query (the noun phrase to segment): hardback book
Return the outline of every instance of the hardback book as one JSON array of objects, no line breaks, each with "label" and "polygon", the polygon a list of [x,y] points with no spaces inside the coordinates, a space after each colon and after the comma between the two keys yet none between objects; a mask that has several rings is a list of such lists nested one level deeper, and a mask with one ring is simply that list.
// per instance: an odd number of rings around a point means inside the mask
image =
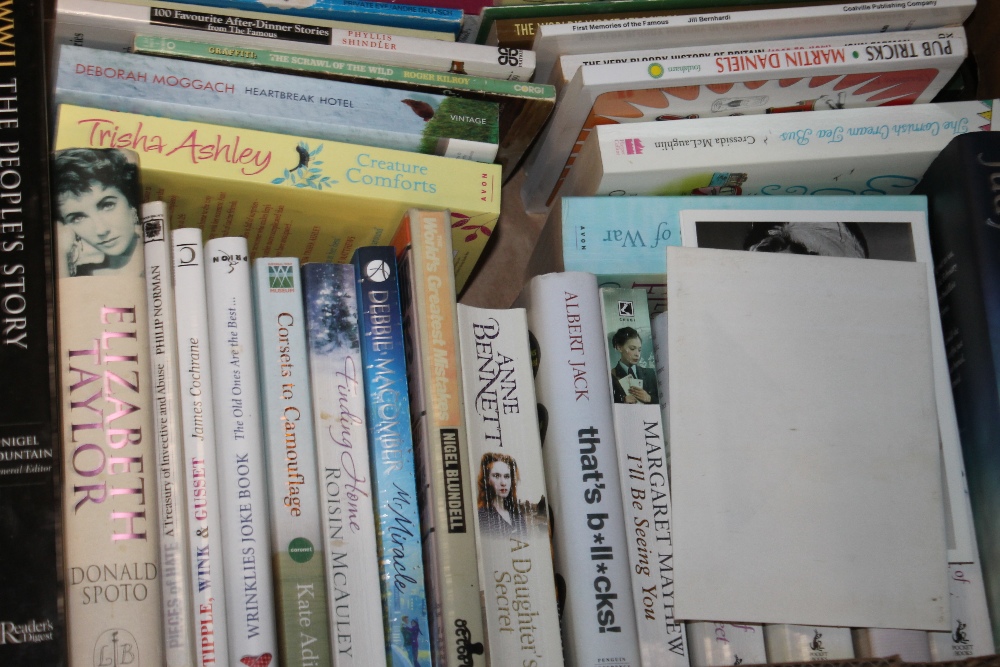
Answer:
[{"label": "hardback book", "polygon": [[928,662],[932,659],[929,647],[929,633],[921,630],[891,629],[879,628],[861,628],[852,630],[855,655],[859,658],[874,658],[896,656],[901,660],[909,662]]},{"label": "hardback book", "polygon": [[463,379],[461,371],[451,237],[452,220],[448,212],[411,209],[405,216],[393,240],[397,258],[403,326],[407,356],[408,384],[418,485],[431,636],[436,665],[466,665],[486,650],[480,595],[485,586],[478,567],[470,466],[470,444],[463,412]]},{"label": "hardback book", "polygon": [[108,0],[60,0],[60,5],[67,3],[66,8],[59,11],[57,44],[69,44],[109,50],[129,50],[137,34],[194,39],[210,37],[213,41],[231,48],[280,48],[295,52],[302,57],[340,57],[382,64],[406,65],[441,71],[526,81],[532,77],[535,64],[534,52],[471,44],[424,39],[407,35],[393,35],[375,31],[373,27],[352,30],[323,26],[301,28],[298,24],[274,18],[274,24],[265,19],[245,19],[222,13],[222,9],[192,5],[157,4],[152,7]]},{"label": "hardback book", "polygon": [[411,424],[399,283],[394,248],[382,246],[362,246],[355,251],[352,261],[356,274],[359,327],[364,383],[367,396],[365,408],[372,467],[379,571],[387,661],[390,667],[430,667],[432,660],[421,534],[417,481]]},{"label": "hardback book", "polygon": [[219,237],[207,241],[204,246],[206,284],[218,471],[224,578],[230,661],[265,665],[278,658],[278,640],[271,551],[271,533],[262,414],[249,254],[246,239],[239,237]]},{"label": "hardback book", "polygon": [[445,7],[421,6],[375,0],[318,0],[314,2],[298,2],[293,5],[284,5],[258,0],[197,0],[196,4],[206,7],[237,8],[285,17],[294,17],[298,16],[344,20],[364,24],[398,26],[439,31],[448,31],[458,34],[462,19],[462,11]]},{"label": "hardback book", "polygon": [[464,410],[468,425],[469,438],[468,475],[475,480],[476,509],[475,530],[483,588],[484,612],[491,665],[563,665],[563,659],[550,538],[549,509],[533,382],[533,372],[526,317],[524,309],[487,309],[458,305],[458,325],[461,348],[461,373],[464,377]]},{"label": "hardback book", "polygon": [[498,107],[495,103],[402,91],[347,82],[327,81],[273,72],[254,72],[208,63],[66,46],[61,46],[54,98],[55,102],[244,128],[278,133],[285,132],[292,118],[299,133],[321,139],[492,163],[496,155],[499,134]]},{"label": "hardback book", "polygon": [[674,615],[674,582],[670,487],[649,307],[644,289],[600,288],[601,310],[613,408],[615,438],[625,520],[635,616],[643,664],[667,667],[686,667],[691,663],[683,626]]},{"label": "hardback book", "polygon": [[450,208],[457,225],[452,231],[455,250],[456,285],[462,289],[491,234],[499,214],[500,166],[320,140],[309,138],[80,107],[60,105],[55,147],[86,145],[95,147],[133,145],[143,156],[143,176],[150,197],[169,201],[173,227],[199,226],[206,238],[239,234],[248,239],[251,256],[296,256],[302,261],[348,262],[355,248],[364,244],[389,244],[405,211],[414,206],[432,209]]},{"label": "hardback book", "polygon": [[975,525],[975,529],[994,642],[1000,640],[1000,541],[1000,531],[988,518],[997,498],[996,471],[1000,470],[1000,458],[995,450],[996,434],[1000,432],[1000,397],[996,375],[1000,345],[996,287],[992,276],[1000,257],[996,237],[999,221],[995,188],[1000,170],[1000,146],[995,133],[981,133],[982,137],[971,135],[954,138],[929,167],[916,191],[928,196],[931,246],[935,263],[942,328],[945,332],[951,381]]},{"label": "hardback book", "polygon": [[721,11],[717,8],[682,15],[588,22],[540,25],[536,33],[532,48],[536,55],[535,78],[547,82],[558,57],[563,55],[662,48],[665,43],[674,46],[692,46],[702,44],[720,44],[840,34],[863,34],[961,25],[975,7],[975,0],[937,0],[933,5],[915,4],[846,2],[797,6],[792,11],[785,5],[761,9],[749,8],[745,11]]},{"label": "hardback book", "polygon": [[555,105],[556,95],[554,87],[549,85],[432,71],[396,65],[386,65],[332,58],[304,57],[278,49],[225,48],[213,43],[139,35],[135,38],[133,51],[139,53],[204,61],[264,70],[290,72],[342,81],[370,83],[395,89],[453,96],[460,99],[494,102],[499,106],[499,143],[496,160],[502,166],[505,180],[512,175],[528,147],[541,130]]},{"label": "hardback book", "polygon": [[846,627],[808,626],[789,624],[768,624],[763,627],[766,652],[768,661],[773,663],[788,662],[809,662],[825,660],[846,660],[854,658],[854,650],[851,629]]},{"label": "hardback book", "polygon": [[165,664],[156,471],[158,464],[155,442],[153,379],[151,375],[143,254],[139,216],[141,186],[136,153],[115,149],[69,148],[55,153],[52,168],[54,235],[62,429],[62,541],[68,664],[72,666],[105,662]]},{"label": "hardback book", "polygon": [[325,517],[320,504],[320,476],[317,463],[317,445],[313,426],[312,399],[306,340],[306,324],[299,262],[294,258],[259,258],[253,262],[252,272],[261,386],[261,397],[271,530],[271,549],[281,664],[299,667],[310,667],[331,662],[331,643],[321,524]]},{"label": "hardback book", "polygon": [[386,647],[382,625],[382,610],[373,504],[373,489],[365,415],[365,398],[359,340],[355,269],[351,264],[308,263],[302,266],[310,376],[313,399],[313,413],[322,486],[323,523],[322,528],[333,664],[337,667],[385,667]]},{"label": "hardback book", "polygon": [[51,238],[48,135],[42,3],[23,2],[10,4],[4,19],[6,49],[14,50],[0,58],[0,95],[10,98],[0,126],[0,155],[9,159],[10,185],[7,202],[20,208],[0,228],[0,241],[6,273],[0,295],[5,304],[0,366],[7,381],[0,383],[0,509],[0,572],[7,573],[0,580],[0,598],[4,601],[0,619],[9,639],[0,643],[0,664],[65,664],[65,618],[60,609],[60,567],[57,546],[59,506],[57,484],[59,430],[56,412],[58,405],[57,358],[51,345],[54,335],[52,318],[54,276],[50,247]]},{"label": "hardback book", "polygon": [[744,664],[761,664],[767,662],[766,650],[761,624],[695,621],[686,623],[691,667],[720,667]]},{"label": "hardback book", "polygon": [[224,584],[220,486],[216,445],[211,353],[209,344],[208,315],[204,252],[201,231],[195,228],[171,230],[174,288],[176,316],[176,333],[181,389],[181,411],[183,422],[183,449],[188,517],[190,584],[197,641],[197,667],[229,664],[228,619]]},{"label": "hardback book", "polygon": [[[128,50],[129,30],[112,19],[123,12],[141,22],[158,24],[161,28],[172,29],[174,36],[195,35],[188,30],[207,32],[224,32],[230,35],[297,42],[327,43],[332,28],[366,33],[372,30],[372,24],[298,16],[279,17],[258,11],[248,11],[231,7],[217,7],[209,8],[184,2],[161,2],[154,0],[110,0],[140,7],[141,11],[132,11],[109,7],[109,2],[102,0],[55,0],[54,43],[124,51]],[[456,36],[451,30],[445,31],[423,30],[393,26],[380,26],[376,29],[382,33],[454,42]]]},{"label": "hardback book", "polygon": [[949,581],[951,616],[951,630],[944,632],[928,632],[931,660],[938,662],[953,660],[964,660],[971,657],[993,655],[995,651],[982,572],[979,562],[950,564],[950,574]]},{"label": "hardback book", "polygon": [[[927,228],[926,201],[923,197],[844,197],[686,197],[644,198],[563,198],[560,213],[548,221],[559,229],[544,228],[538,251],[551,246],[554,235],[560,237],[565,270],[594,270],[601,284],[640,288],[649,292],[652,311],[669,310],[666,292],[669,285],[665,246],[682,245],[737,250],[778,251],[789,247],[810,254],[919,262],[926,263],[928,288],[933,291],[932,263]],[[934,349],[935,398],[948,504],[947,538],[950,562],[961,563],[976,560],[976,548],[954,405],[950,395],[944,337],[935,304],[927,315]],[[933,292],[928,299],[932,304],[937,300]]]},{"label": "hardback book", "polygon": [[641,664],[633,603],[613,420],[609,373],[604,347],[600,302],[596,280],[592,274],[568,272],[534,277],[524,288],[516,305],[526,307],[529,328],[539,365],[535,372],[535,389],[552,529],[554,567],[560,603],[564,655],[567,663],[587,667],[609,664],[637,667]]},{"label": "hardback book", "polygon": [[[668,246],[670,319],[667,346],[685,353],[672,355],[669,370],[676,614],[681,618],[744,618],[765,623],[792,623],[855,627],[945,630],[949,628],[947,547],[930,319],[928,268],[918,262]],[[766,372],[761,372],[761,350],[779,344],[781,353],[768,355]],[[774,549],[775,544],[795,545],[789,549]],[[837,241],[851,244],[845,233]]]},{"label": "hardback book", "polygon": [[[604,0],[585,2],[566,2],[509,4],[486,6],[480,11],[474,33],[471,39],[477,43],[491,43],[491,36],[500,29],[494,29],[494,23],[501,21],[517,21],[522,22],[513,31],[513,37],[527,40],[524,48],[530,48],[538,25],[549,22],[560,23],[589,20],[588,16],[604,14],[606,18],[625,18],[626,13],[639,12],[640,17],[645,12],[667,15],[675,13],[691,13],[684,10],[725,7],[727,11],[738,11],[744,8],[762,4],[771,4],[774,0],[615,0],[615,5],[610,5]],[[798,4],[818,2],[827,2],[831,0],[787,0],[786,4]],[[517,46],[501,41],[500,46]]]},{"label": "hardback book", "polygon": [[190,534],[188,529],[186,469],[184,464],[181,407],[181,388],[174,304],[174,293],[168,209],[163,201],[154,201],[141,205],[141,220],[152,382],[157,484],[155,495],[159,504],[160,560],[159,568],[163,599],[165,658],[166,666],[193,666],[195,662],[195,634],[194,607],[189,586],[192,576],[190,565]]},{"label": "hardback book", "polygon": [[990,129],[994,101],[957,102],[794,113],[598,126],[589,135],[560,191],[563,196],[604,195],[758,194],[779,195],[909,194],[933,159],[952,137],[968,132]]},{"label": "hardback book", "polygon": [[939,31],[914,31],[905,33],[856,35],[747,42],[729,45],[683,47],[589,55],[587,60],[565,57],[556,75],[573,78],[561,88],[559,101],[551,121],[526,159],[522,195],[528,210],[542,210],[551,204],[578,157],[580,148],[596,126],[699,118],[703,119],[807,110],[886,106],[930,102],[964,61],[967,51],[963,29],[956,26],[951,37],[941,37]]}]

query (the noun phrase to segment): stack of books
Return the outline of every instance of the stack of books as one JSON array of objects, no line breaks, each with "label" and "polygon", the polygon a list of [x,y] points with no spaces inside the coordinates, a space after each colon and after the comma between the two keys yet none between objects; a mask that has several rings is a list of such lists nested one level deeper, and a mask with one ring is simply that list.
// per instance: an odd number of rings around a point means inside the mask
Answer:
[{"label": "stack of books", "polygon": [[59,0],[11,5],[0,42],[0,175],[4,394],[0,438],[0,569],[15,576],[0,577],[0,664],[451,666],[485,665],[674,667],[889,658],[925,663],[992,655],[1000,638],[1000,536],[994,528],[997,406],[990,282],[998,154],[989,77],[980,37],[998,12],[972,0],[894,3],[853,0],[631,0],[484,5],[482,0],[264,2],[209,0]]}]

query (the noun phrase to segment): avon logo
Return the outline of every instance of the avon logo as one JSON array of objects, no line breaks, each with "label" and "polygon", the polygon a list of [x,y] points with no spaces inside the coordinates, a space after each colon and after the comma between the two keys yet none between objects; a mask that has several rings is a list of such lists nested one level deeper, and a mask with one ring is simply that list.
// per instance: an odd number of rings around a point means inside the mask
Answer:
[{"label": "avon logo", "polygon": [[630,139],[616,140],[614,141],[616,155],[631,155],[642,154],[644,150],[644,147],[640,139]]}]

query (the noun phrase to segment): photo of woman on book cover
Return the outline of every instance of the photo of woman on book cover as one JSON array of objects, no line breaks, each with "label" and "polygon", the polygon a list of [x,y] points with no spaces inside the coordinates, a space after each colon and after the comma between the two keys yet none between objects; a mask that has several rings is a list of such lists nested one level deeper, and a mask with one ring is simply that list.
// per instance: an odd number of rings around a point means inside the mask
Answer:
[{"label": "photo of woman on book cover", "polygon": [[54,215],[57,222],[58,271],[61,277],[88,276],[123,272],[141,277],[144,271],[142,253],[136,251],[141,245],[139,217],[140,193],[138,167],[134,153],[113,149],[76,148],[57,152],[54,158],[52,178],[53,183]]},{"label": "photo of woman on book cover", "polygon": [[614,403],[637,404],[658,404],[658,392],[655,368],[641,365],[642,357],[643,340],[636,328],[625,326],[615,331],[611,339],[612,348],[617,352],[617,359],[611,358],[612,391]]},{"label": "photo of woman on book cover", "polygon": [[487,452],[482,457],[477,481],[478,495],[478,518],[480,529],[483,533],[503,535],[524,533],[526,528],[525,516],[517,497],[517,485],[520,478],[517,461],[512,457],[504,453]]}]

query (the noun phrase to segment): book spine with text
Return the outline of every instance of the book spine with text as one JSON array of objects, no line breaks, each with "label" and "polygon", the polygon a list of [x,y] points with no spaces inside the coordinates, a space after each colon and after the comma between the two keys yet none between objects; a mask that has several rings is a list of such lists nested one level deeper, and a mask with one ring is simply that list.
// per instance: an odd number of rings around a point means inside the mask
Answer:
[{"label": "book spine with text", "polygon": [[526,316],[523,309],[487,309],[458,305],[458,320],[469,444],[469,480],[474,480],[477,510],[476,533],[481,571],[490,661],[495,665],[563,666],[563,660],[549,528],[549,504],[545,481]]},{"label": "book spine with text", "polygon": [[191,578],[189,584],[192,598],[198,667],[229,664],[227,608],[224,589],[223,548],[215,425],[204,254],[201,229],[184,228],[171,231],[176,321],[180,373],[182,429],[187,503]]},{"label": "book spine with text", "polygon": [[947,632],[929,632],[931,659],[937,662],[968,659],[966,658],[992,655],[995,650],[991,631],[990,618],[983,582],[982,570],[978,562],[970,563],[950,563],[949,568],[949,587],[951,607],[951,630]]},{"label": "book spine with text", "polygon": [[148,324],[150,337],[150,354],[154,401],[155,444],[157,459],[157,499],[159,504],[160,566],[164,613],[165,666],[169,667],[195,665],[193,607],[188,583],[191,579],[189,552],[190,544],[186,505],[186,482],[183,452],[177,339],[175,317],[168,208],[163,201],[142,204],[141,220],[143,235]]},{"label": "book spine with text", "polygon": [[296,258],[261,258],[254,261],[252,269],[261,385],[261,398],[269,488],[271,523],[271,546],[275,585],[276,608],[282,664],[291,667],[309,667],[330,663],[330,643],[324,560],[316,550],[322,550],[320,494],[309,375],[306,350],[306,326],[299,263]]},{"label": "book spine with text", "polygon": [[365,389],[362,379],[355,274],[354,267],[348,264],[308,263],[301,267],[307,331],[308,357],[313,399],[313,415],[322,488],[323,558],[325,566],[333,665],[337,667],[384,667],[386,663],[384,634],[378,631],[382,626],[372,481],[365,416]]},{"label": "book spine with text", "polygon": [[561,590],[563,644],[567,663],[587,667],[610,664],[632,667],[641,665],[633,604],[612,412],[612,401],[604,348],[597,281],[592,274],[567,272],[534,277],[522,292],[530,331],[537,343],[539,362],[535,382],[546,479],[553,519],[553,546],[557,588]]},{"label": "book spine with text", "polygon": [[600,288],[606,352],[611,370],[609,377],[613,400],[614,428],[625,518],[634,607],[643,666],[688,667],[689,661],[684,625],[674,617],[674,579],[670,489],[649,310],[645,291],[637,289]]},{"label": "book spine with text", "polygon": [[[57,293],[63,468],[63,543],[68,660],[70,665],[144,663],[165,664],[157,498],[153,387],[149,356],[149,336],[138,213],[139,189],[136,154],[115,149],[97,154],[88,149],[68,149],[54,154],[53,167]],[[126,175],[107,185],[100,183],[78,194],[73,192],[76,177],[107,167]],[[115,215],[114,237],[91,233],[97,198],[102,209]],[[121,267],[107,261],[109,254],[126,260]]]},{"label": "book spine with text", "polygon": [[366,416],[375,490],[374,504],[377,530],[384,626],[388,664],[392,667],[431,667],[431,652],[417,488],[398,277],[394,249],[386,246],[362,246],[355,251],[352,261],[356,271],[359,325],[364,382],[367,394]]},{"label": "book spine with text", "polygon": [[0,625],[5,629],[0,642],[0,664],[54,665],[65,662],[65,624],[60,610],[57,541],[59,507],[57,492],[57,440],[55,364],[51,311],[54,291],[50,253],[49,147],[44,63],[46,58],[43,28],[44,3],[10,2],[3,17],[4,52],[0,59],[0,150],[7,186],[3,188],[5,206],[16,206],[0,225],[0,262],[4,278],[0,285],[3,323],[0,350],[0,367],[6,380],[0,384],[0,507],[17,510],[0,512],[0,586]]},{"label": "book spine with text", "polygon": [[421,533],[424,545],[433,650],[436,663],[445,666],[467,665],[482,653],[484,635],[480,600],[481,583],[476,558],[476,543],[468,473],[469,445],[462,405],[462,376],[459,361],[455,282],[451,237],[451,217],[448,212],[411,209],[404,217],[394,239],[401,286],[401,306],[408,353],[408,381],[421,510]]},{"label": "book spine with text", "polygon": [[214,401],[216,441],[223,543],[224,569],[230,661],[238,660],[247,664],[265,664],[277,659],[278,649],[270,539],[271,523],[269,518],[256,340],[251,287],[251,273],[246,239],[241,237],[223,237],[208,240],[204,246]]},{"label": "book spine with text", "polygon": [[486,101],[454,99],[441,94],[425,95],[414,99],[404,91],[361,83],[317,79],[278,72],[248,70],[176,58],[164,58],[63,45],[59,52],[54,97],[56,105],[63,103],[245,128],[280,133],[286,131],[288,118],[296,118],[295,131],[318,138],[491,163],[496,155],[498,139],[498,105]]},{"label": "book spine with text", "polygon": [[229,15],[221,8],[173,5],[146,7],[128,3],[99,0],[71,0],[63,7],[64,0],[59,2],[56,43],[128,52],[136,35],[151,35],[194,39],[209,37],[213,41],[235,48],[285,48],[305,57],[329,56],[378,63],[404,65],[446,72],[454,70],[463,74],[522,81],[530,81],[535,65],[534,51],[452,42],[376,32],[377,27],[359,30],[350,30],[333,27],[304,27],[287,21],[247,20]]},{"label": "book spine with text", "polygon": [[[942,327],[965,468],[968,496],[972,511],[982,582],[970,575],[968,588],[979,585],[985,588],[994,643],[1000,638],[1000,526],[992,519],[998,496],[996,480],[1000,470],[1000,454],[996,446],[1000,432],[1000,384],[997,371],[1000,365],[1000,207],[997,202],[996,184],[1000,178],[1000,143],[997,132],[984,132],[953,138],[927,170],[914,192],[927,196],[929,227]],[[973,629],[979,622],[956,614]]]}]

